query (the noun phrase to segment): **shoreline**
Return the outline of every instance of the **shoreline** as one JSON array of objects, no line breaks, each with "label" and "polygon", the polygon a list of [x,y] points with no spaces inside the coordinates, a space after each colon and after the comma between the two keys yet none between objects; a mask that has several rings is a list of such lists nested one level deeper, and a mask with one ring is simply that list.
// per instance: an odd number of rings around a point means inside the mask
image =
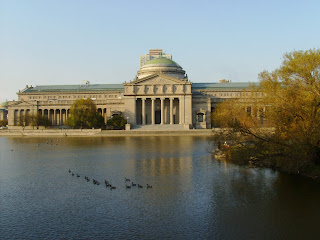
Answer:
[{"label": "shoreline", "polygon": [[150,131],[136,130],[132,130],[128,131],[124,130],[112,130],[90,129],[46,129],[40,130],[42,129],[36,130],[11,130],[0,130],[0,137],[45,137],[49,136],[60,137],[105,137],[103,136],[109,137],[132,136],[179,136],[183,135],[188,136],[210,136],[214,133],[212,129],[202,129],[180,130],[154,130]]}]

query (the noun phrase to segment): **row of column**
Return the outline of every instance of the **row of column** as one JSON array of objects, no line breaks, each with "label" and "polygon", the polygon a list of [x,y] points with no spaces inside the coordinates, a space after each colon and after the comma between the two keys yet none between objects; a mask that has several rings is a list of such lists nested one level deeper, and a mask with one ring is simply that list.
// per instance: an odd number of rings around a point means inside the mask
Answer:
[{"label": "row of column", "polygon": [[[67,109],[39,109],[38,111],[42,116],[43,117],[47,117],[51,122],[52,120],[52,125],[62,125],[66,120],[69,116],[69,110]],[[28,109],[21,109],[19,110],[14,110],[14,115],[13,117],[14,125],[19,125],[19,119],[23,118],[23,116],[33,113],[34,113],[32,110]]]},{"label": "row of column", "polygon": [[[160,98],[160,113],[161,115],[160,119],[160,123],[161,125],[164,124],[164,115],[165,117],[164,105],[165,99],[169,99],[170,104],[169,107],[169,124],[174,124],[173,119],[173,105],[174,99],[178,99],[180,105],[180,99],[178,98]],[[142,102],[141,105],[142,125],[146,125],[146,100],[150,98],[139,98],[136,100],[141,99]],[[159,99],[159,98],[151,98],[151,118],[151,124],[154,125],[155,123],[155,103],[156,99]],[[180,121],[178,122],[181,123],[181,116],[179,116]],[[137,102],[136,105],[137,107]]]},{"label": "row of column", "polygon": [[256,112],[253,111],[253,107],[249,106],[250,107],[246,107],[245,110],[248,114],[249,115],[253,116],[251,115],[253,115],[257,117],[258,118],[265,117],[266,113],[266,107],[258,107],[256,110]]},{"label": "row of column", "polygon": [[[63,125],[66,121],[69,116],[69,109],[40,109],[41,113],[43,117],[47,116],[47,117],[51,122],[52,120],[52,125]],[[48,112],[47,113],[47,114],[44,113]]]},{"label": "row of column", "polygon": [[[47,117],[51,122],[52,120],[52,125],[63,125],[66,121],[69,116],[69,109],[65,109],[63,108],[61,109],[39,109],[38,111],[43,117]],[[34,110],[26,109],[21,109],[17,110],[14,110],[14,112],[13,121],[14,125],[19,125],[19,120],[17,119],[21,119],[25,114],[27,115],[33,113]],[[104,118],[106,124],[107,118],[107,109],[105,108],[99,108],[98,111]]]},{"label": "row of column", "polygon": [[104,118],[105,125],[107,122],[107,108],[99,108],[97,109],[98,113]]}]

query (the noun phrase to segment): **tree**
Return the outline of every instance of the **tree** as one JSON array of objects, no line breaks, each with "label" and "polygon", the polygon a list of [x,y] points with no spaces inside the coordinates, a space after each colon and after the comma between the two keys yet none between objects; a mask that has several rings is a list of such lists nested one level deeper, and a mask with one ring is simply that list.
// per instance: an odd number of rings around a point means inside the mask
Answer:
[{"label": "tree", "polygon": [[118,115],[114,115],[112,118],[107,121],[107,125],[112,127],[117,130],[124,129],[127,122],[122,116]]},{"label": "tree", "polygon": [[96,106],[93,101],[89,98],[87,99],[81,99],[74,101],[74,102],[71,106],[70,110],[70,114],[71,116],[67,118],[66,125],[73,127],[71,128],[87,128],[100,127],[104,125],[104,118],[100,115],[99,115],[97,111]]},{"label": "tree", "polygon": [[30,124],[30,114],[28,114],[24,113],[26,114],[21,114],[19,118],[17,119],[19,127],[20,126],[22,126],[23,129]]},{"label": "tree", "polygon": [[[214,115],[214,121],[221,126],[225,127],[229,127],[229,135],[232,135],[234,150],[233,158],[237,158],[237,153],[242,152],[244,156],[249,157],[257,162],[280,168],[287,171],[292,172],[302,171],[309,172],[319,168],[320,162],[320,50],[309,50],[305,51],[296,51],[284,54],[284,58],[281,66],[272,72],[265,71],[259,74],[259,78],[260,82],[259,86],[253,86],[248,93],[248,97],[241,98],[227,102],[221,104]],[[245,110],[247,106],[250,106],[250,112]],[[262,107],[266,111],[259,112]]]},{"label": "tree", "polygon": [[22,126],[23,128],[23,129],[27,126],[37,127],[40,126],[46,126],[44,127],[51,126],[52,124],[52,123],[47,117],[43,116],[39,113],[30,113],[32,114],[27,113],[29,114],[24,114],[19,117],[21,118],[18,118],[18,125]]},{"label": "tree", "polygon": [[29,115],[29,119],[30,125],[34,127],[43,126],[48,127],[46,126],[51,126],[52,124],[52,123],[47,117],[43,116],[39,113],[34,113],[36,114],[31,114]]}]

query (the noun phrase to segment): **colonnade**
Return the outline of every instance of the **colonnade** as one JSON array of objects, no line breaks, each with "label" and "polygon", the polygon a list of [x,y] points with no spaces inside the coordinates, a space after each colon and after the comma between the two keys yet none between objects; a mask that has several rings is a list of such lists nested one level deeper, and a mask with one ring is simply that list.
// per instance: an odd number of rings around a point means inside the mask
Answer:
[{"label": "colonnade", "polygon": [[136,123],[140,125],[144,125],[149,124],[153,125],[156,124],[180,124],[182,120],[180,116],[183,116],[180,112],[181,108],[180,107],[180,98],[174,97],[147,98],[136,98]]},{"label": "colonnade", "polygon": [[98,113],[104,118],[105,125],[107,122],[107,108],[97,108]]},{"label": "colonnade", "polygon": [[[65,123],[70,114],[70,113],[69,109],[64,108],[61,108],[57,109],[40,109],[36,110],[30,109],[18,109],[14,110],[13,117],[13,121],[15,126],[20,125],[20,121],[23,120],[24,115],[34,114],[36,111],[44,117],[48,118],[52,123],[53,126],[58,126],[65,125]],[[106,124],[107,118],[107,109],[105,108],[99,108],[97,109],[99,114],[104,117],[104,118]]]}]

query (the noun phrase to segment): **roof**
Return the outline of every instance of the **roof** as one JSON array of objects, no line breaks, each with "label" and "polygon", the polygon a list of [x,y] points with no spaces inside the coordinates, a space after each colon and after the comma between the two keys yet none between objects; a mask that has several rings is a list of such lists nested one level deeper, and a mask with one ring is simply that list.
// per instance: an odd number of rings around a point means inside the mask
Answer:
[{"label": "roof", "polygon": [[173,61],[167,58],[161,57],[160,58],[156,58],[149,61],[144,64],[147,65],[156,64],[167,65],[172,65],[181,67],[180,66],[180,65]]},{"label": "roof", "polygon": [[231,83],[193,83],[192,85],[192,89],[195,90],[214,90],[231,89],[244,89],[248,88],[253,85],[254,85],[258,84],[254,82],[233,82]]},{"label": "roof", "polygon": [[123,84],[90,84],[86,85],[42,85],[27,89],[21,92],[25,93],[48,92],[73,92],[94,91],[121,91],[125,90]]},{"label": "roof", "polygon": [[[28,88],[22,91],[22,93],[29,93],[50,92],[76,92],[99,91],[124,91],[124,84],[89,84],[87,85],[42,85],[31,88]],[[252,85],[259,84],[254,82],[234,82],[230,83],[192,83],[192,90],[222,90],[226,89],[230,90],[235,89],[244,89],[248,88]],[[0,106],[7,106],[1,104]]]}]

